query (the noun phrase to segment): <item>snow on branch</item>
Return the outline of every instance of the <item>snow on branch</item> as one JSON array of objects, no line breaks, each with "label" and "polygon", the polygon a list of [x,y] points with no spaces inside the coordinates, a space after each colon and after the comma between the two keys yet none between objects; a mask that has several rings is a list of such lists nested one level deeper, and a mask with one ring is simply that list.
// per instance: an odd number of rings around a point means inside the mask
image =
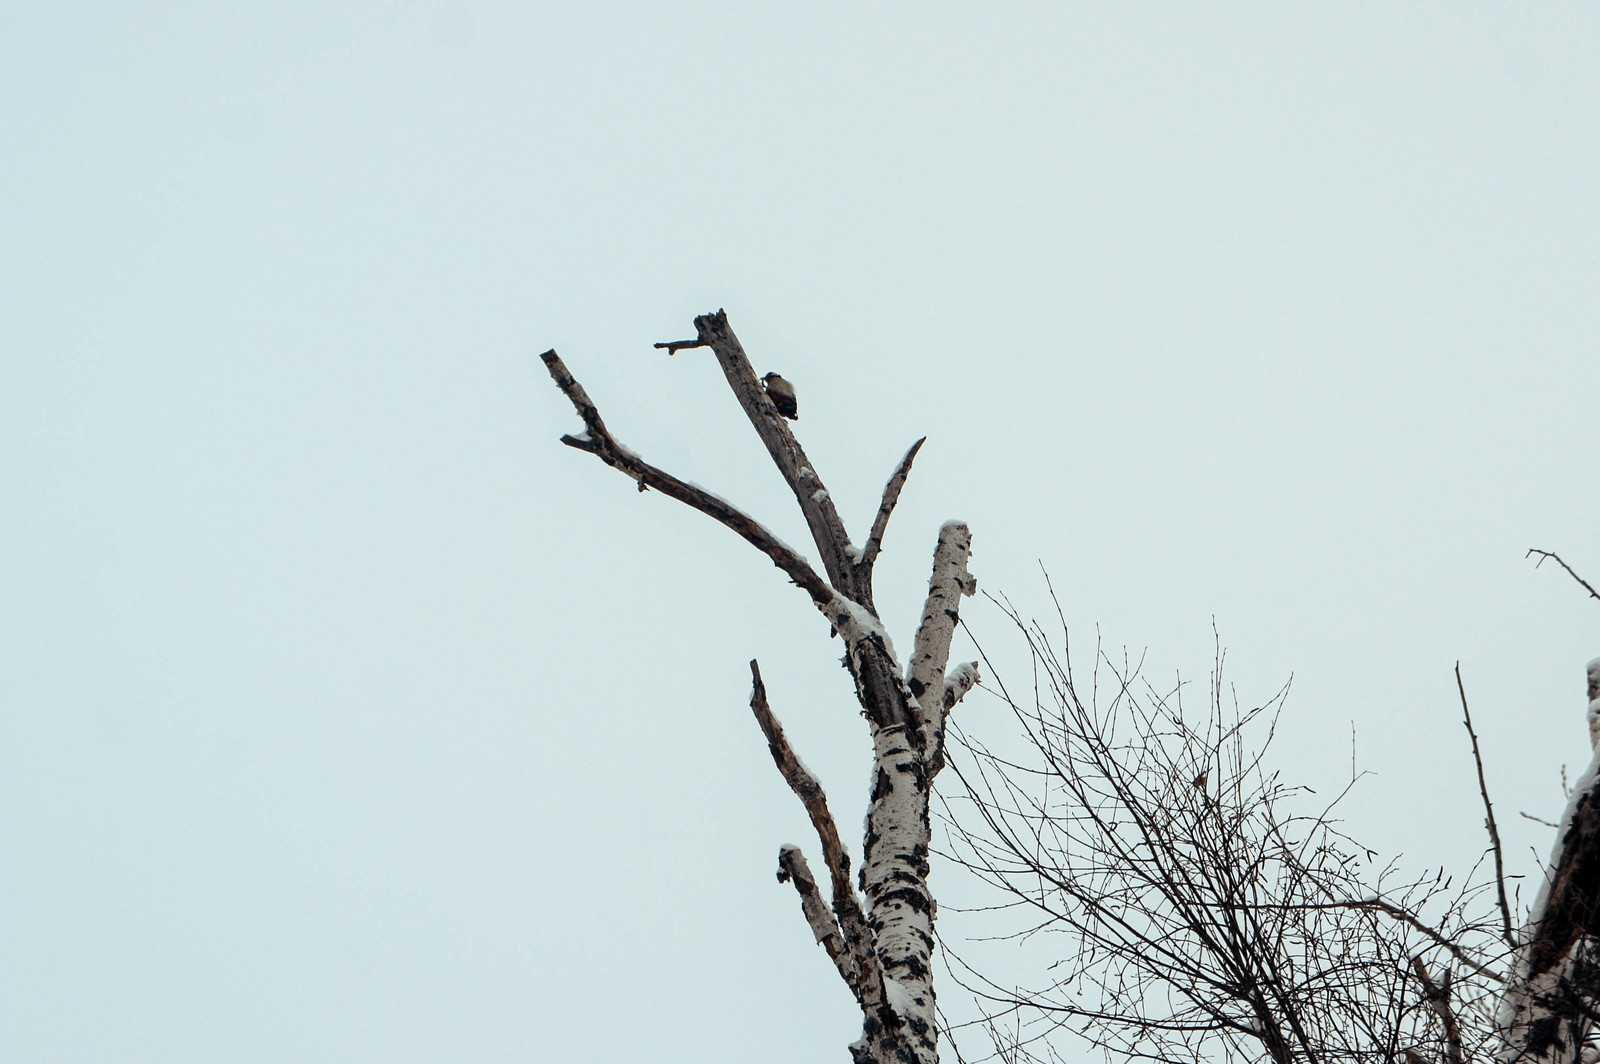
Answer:
[{"label": "snow on branch", "polygon": [[[750,660],[752,679],[751,709],[768,742],[772,758],[787,783],[805,807],[819,839],[832,882],[833,914],[829,919],[841,935],[841,948],[836,952],[831,946],[828,951],[853,994],[864,1001],[873,996],[863,988],[863,972],[870,977],[877,969],[874,950],[874,934],[866,918],[850,877],[850,861],[830,812],[822,785],[793,751],[780,723],[771,710],[757,660]],[[815,930],[817,924],[808,908],[807,917]],[[795,858],[804,867],[796,849]],[[797,877],[797,888],[805,895]]]},{"label": "snow on branch", "polygon": [[1586,669],[1587,677],[1587,696],[1589,700],[1586,718],[1588,723],[1592,749],[1600,748],[1600,658],[1596,658],[1587,663]]},{"label": "snow on branch", "polygon": [[981,679],[978,663],[974,661],[961,664],[950,670],[945,680],[941,705],[940,722],[937,733],[930,736],[928,755],[929,775],[935,777],[945,764],[945,746],[944,731],[952,710]]},{"label": "snow on branch", "polygon": [[947,714],[981,679],[978,662],[974,661],[961,664],[948,672],[944,686],[943,709]]},{"label": "snow on branch", "polygon": [[540,356],[557,385],[573,404],[587,430],[579,436],[563,435],[560,440],[566,445],[594,454],[607,464],[622,471],[636,482],[641,489],[653,488],[712,517],[761,550],[821,607],[833,601],[833,591],[804,559],[754,519],[724,499],[651,465],[616,440],[607,429],[596,407],[553,349]]}]

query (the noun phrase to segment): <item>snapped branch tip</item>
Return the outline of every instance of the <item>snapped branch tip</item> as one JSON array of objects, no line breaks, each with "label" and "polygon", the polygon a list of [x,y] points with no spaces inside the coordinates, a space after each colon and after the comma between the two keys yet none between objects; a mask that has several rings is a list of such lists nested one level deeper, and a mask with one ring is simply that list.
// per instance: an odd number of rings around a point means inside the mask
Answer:
[{"label": "snapped branch tip", "polygon": [[653,348],[660,350],[665,349],[669,355],[675,355],[678,351],[708,346],[702,339],[696,339],[654,343]]}]

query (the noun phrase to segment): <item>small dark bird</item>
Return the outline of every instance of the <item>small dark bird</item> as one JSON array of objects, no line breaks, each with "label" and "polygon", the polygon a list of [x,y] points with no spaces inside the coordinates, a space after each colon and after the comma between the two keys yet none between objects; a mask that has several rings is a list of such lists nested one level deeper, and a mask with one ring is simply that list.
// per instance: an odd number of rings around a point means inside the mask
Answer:
[{"label": "small dark bird", "polygon": [[1192,784],[1196,789],[1204,791],[1208,781],[1209,769],[1203,771],[1193,779]]},{"label": "small dark bird", "polygon": [[766,392],[779,414],[791,420],[797,420],[797,401],[793,386],[776,372],[770,372],[762,378]]}]

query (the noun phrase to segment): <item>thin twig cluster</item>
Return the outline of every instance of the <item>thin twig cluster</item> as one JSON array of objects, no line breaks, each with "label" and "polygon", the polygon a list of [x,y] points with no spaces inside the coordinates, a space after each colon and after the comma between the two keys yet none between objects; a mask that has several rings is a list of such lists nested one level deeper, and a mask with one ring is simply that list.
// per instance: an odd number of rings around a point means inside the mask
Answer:
[{"label": "thin twig cluster", "polygon": [[1007,934],[1046,967],[1037,985],[1005,986],[956,959],[954,975],[984,1006],[983,1028],[1002,1061],[1079,1059],[1083,1038],[1111,1059],[1186,1062],[1266,1059],[1274,1064],[1391,1061],[1461,1064],[1484,1054],[1494,1036],[1494,1009],[1508,948],[1492,876],[1475,869],[1460,886],[1441,873],[1411,881],[1343,833],[1330,804],[1283,780],[1265,761],[1287,687],[1256,708],[1241,709],[1224,684],[1220,649],[1203,706],[1195,711],[1179,686],[1163,693],[1143,679],[1138,662],[1116,662],[1098,649],[1086,692],[1074,676],[1063,620],[1057,641],[1003,604],[1032,652],[1033,690],[983,687],[1010,709],[1026,740],[1020,755],[993,748],[973,734],[956,734],[950,761],[966,792],[945,801],[948,853],[1000,897],[985,909],[1010,918]]}]

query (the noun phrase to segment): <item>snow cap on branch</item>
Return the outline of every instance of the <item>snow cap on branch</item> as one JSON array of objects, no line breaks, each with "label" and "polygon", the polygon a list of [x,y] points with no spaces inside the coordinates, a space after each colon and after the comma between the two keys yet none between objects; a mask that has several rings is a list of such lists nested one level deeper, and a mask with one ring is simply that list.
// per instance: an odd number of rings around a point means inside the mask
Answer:
[{"label": "snow cap on branch", "polygon": [[1587,662],[1587,694],[1589,701],[1587,711],[1587,718],[1592,748],[1600,748],[1600,656]]}]

